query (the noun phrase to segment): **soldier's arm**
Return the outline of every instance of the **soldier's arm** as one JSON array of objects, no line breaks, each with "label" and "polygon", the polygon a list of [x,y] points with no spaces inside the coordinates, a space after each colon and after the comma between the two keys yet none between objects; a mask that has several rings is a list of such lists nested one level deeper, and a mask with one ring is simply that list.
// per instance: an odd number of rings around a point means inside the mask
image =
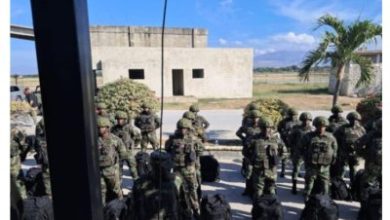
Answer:
[{"label": "soldier's arm", "polygon": [[308,142],[309,137],[307,133],[306,135],[305,135],[300,139],[298,143],[298,149],[297,147],[298,151],[299,149],[300,155],[302,155],[305,161],[307,160],[307,156]]},{"label": "soldier's arm", "polygon": [[246,139],[244,138],[246,137],[242,134],[246,134],[244,132],[244,128],[241,126],[236,132],[236,136],[237,136],[242,140]]},{"label": "soldier's arm", "polygon": [[170,135],[169,139],[165,142],[165,151],[168,151],[166,152],[171,153],[172,149],[172,138]]},{"label": "soldier's arm", "polygon": [[130,156],[123,141],[119,138],[115,136],[116,141],[116,145],[117,151],[119,155],[120,159],[125,160],[129,160],[129,156]]},{"label": "soldier's arm", "polygon": [[336,139],[334,138],[332,138],[332,142],[331,142],[333,150],[334,150],[333,156],[333,160],[332,163],[335,163],[337,158],[338,145]]},{"label": "soldier's arm", "polygon": [[209,123],[203,116],[201,116],[203,123],[203,128],[206,129],[208,128],[210,124]]},{"label": "soldier's arm", "polygon": [[160,119],[156,114],[154,117],[155,125],[156,125],[155,129],[156,129],[160,128],[161,124],[160,123]]}]

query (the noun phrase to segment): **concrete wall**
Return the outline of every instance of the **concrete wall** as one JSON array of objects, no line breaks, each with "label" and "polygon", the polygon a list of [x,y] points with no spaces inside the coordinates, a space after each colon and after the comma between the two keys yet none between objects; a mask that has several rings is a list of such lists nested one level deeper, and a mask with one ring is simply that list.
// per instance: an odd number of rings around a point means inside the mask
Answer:
[{"label": "concrete wall", "polygon": [[[155,27],[107,26],[96,26],[94,27],[90,27],[90,35],[92,47],[108,47],[112,46],[121,47],[161,47],[161,37],[162,29]],[[166,28],[164,36],[164,47],[200,48],[207,47],[207,29],[191,28]]]},{"label": "concrete wall", "polygon": [[[200,98],[248,98],[252,97],[253,54],[253,49],[234,49],[200,48],[165,48],[165,77],[164,75],[165,96],[169,97],[173,96],[172,75],[172,69],[184,69],[184,96],[194,96]],[[145,79],[138,81],[147,85],[159,96],[161,88],[160,84],[161,80],[161,52],[160,48],[104,47],[93,47],[92,52],[93,64],[95,67],[100,60],[102,64],[103,82],[106,83],[114,81],[122,77],[129,78],[129,69],[144,69]],[[192,78],[192,69],[204,69],[204,78],[196,79]]]},{"label": "concrete wall", "polygon": [[[372,82],[366,86],[362,86],[356,89],[355,86],[358,81],[360,77],[360,69],[359,65],[355,64],[346,65],[344,77],[341,82],[340,91],[340,95],[347,96],[358,96],[360,97],[370,95],[377,94],[382,92],[382,64],[373,64],[373,75]],[[333,70],[330,76],[329,83],[329,90],[332,94],[334,92],[336,84],[336,72],[337,71]]]}]

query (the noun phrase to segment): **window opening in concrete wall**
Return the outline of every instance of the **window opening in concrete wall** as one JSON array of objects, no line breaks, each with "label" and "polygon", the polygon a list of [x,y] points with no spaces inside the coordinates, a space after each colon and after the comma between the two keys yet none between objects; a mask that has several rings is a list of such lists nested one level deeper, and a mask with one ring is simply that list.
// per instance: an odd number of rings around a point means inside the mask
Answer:
[{"label": "window opening in concrete wall", "polygon": [[204,69],[193,69],[192,72],[192,78],[204,78]]},{"label": "window opening in concrete wall", "polygon": [[183,69],[174,69],[172,70],[172,74],[173,92],[173,96],[183,96],[184,94],[184,84]]},{"label": "window opening in concrete wall", "polygon": [[144,73],[144,69],[129,69],[129,78],[132,79],[145,79]]}]

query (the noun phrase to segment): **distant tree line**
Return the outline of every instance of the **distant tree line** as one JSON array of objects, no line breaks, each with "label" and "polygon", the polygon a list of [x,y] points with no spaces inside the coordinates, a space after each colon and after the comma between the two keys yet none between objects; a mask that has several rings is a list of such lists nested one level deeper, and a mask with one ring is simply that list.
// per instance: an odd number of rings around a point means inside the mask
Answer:
[{"label": "distant tree line", "polygon": [[[298,72],[300,68],[299,66],[295,65],[290,65],[292,66],[278,67],[258,67],[254,69],[254,72],[257,73],[271,73],[290,72]],[[328,66],[318,66],[312,68],[312,71],[317,72],[328,72],[330,71],[330,67]]]}]

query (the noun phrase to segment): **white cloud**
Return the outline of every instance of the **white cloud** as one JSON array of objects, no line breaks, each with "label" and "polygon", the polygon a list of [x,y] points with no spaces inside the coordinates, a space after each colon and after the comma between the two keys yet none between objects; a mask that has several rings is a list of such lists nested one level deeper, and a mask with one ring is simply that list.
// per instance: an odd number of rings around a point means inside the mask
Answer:
[{"label": "white cloud", "polygon": [[276,51],[275,49],[271,48],[269,49],[255,49],[254,52],[255,56],[265,55],[271,53],[275,53]]},{"label": "white cloud", "polygon": [[301,34],[295,34],[294,32],[290,32],[286,34],[281,34],[273,36],[272,39],[273,40],[277,42],[284,41],[289,43],[302,44],[311,44],[315,43],[315,38],[311,35],[305,33]]},{"label": "white cloud", "polygon": [[227,45],[228,41],[222,38],[219,38],[218,41],[219,44],[222,45]]},{"label": "white cloud", "polygon": [[242,46],[243,44],[243,42],[241,41],[234,41],[234,44],[238,46]]},{"label": "white cloud", "polygon": [[229,6],[233,4],[233,0],[222,0],[219,2],[220,6],[225,7],[231,7]]}]

